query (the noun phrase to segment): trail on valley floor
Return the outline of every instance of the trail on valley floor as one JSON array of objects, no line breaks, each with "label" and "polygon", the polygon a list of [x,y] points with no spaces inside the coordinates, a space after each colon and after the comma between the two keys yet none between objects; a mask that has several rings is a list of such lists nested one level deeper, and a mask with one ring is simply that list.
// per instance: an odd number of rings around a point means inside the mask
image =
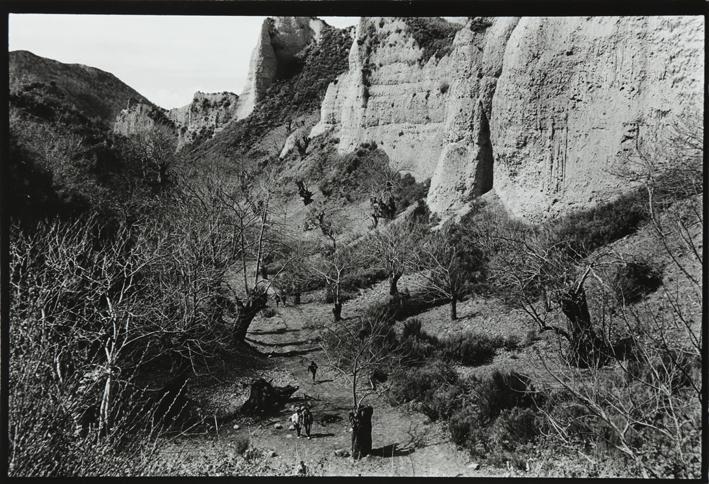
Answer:
[{"label": "trail on valley floor", "polygon": [[[404,405],[392,407],[381,394],[368,397],[368,403],[374,407],[372,437],[374,454],[356,462],[350,458],[335,456],[335,450],[342,449],[351,450],[351,437],[347,415],[351,407],[351,390],[342,376],[328,366],[327,360],[317,341],[325,325],[331,324],[331,306],[316,301],[296,306],[280,306],[271,318],[260,316],[252,323],[246,342],[265,356],[260,368],[242,369],[238,360],[227,366],[218,383],[199,387],[207,412],[232,414],[248,396],[247,382],[258,376],[273,380],[274,385],[292,384],[299,387],[291,402],[276,415],[258,422],[240,417],[206,433],[179,437],[162,443],[159,449],[159,459],[171,473],[186,475],[295,475],[300,461],[304,461],[310,475],[463,476],[503,475],[503,469],[473,469],[467,453],[456,448],[443,425]],[[293,406],[307,401],[315,418],[310,439],[297,438],[289,426],[288,418],[293,412]],[[363,295],[345,305],[343,315],[351,317],[364,306]],[[258,450],[246,452],[245,456],[238,453],[235,443],[245,436],[249,437],[250,447]],[[315,382],[306,368],[314,360],[319,368]]]}]

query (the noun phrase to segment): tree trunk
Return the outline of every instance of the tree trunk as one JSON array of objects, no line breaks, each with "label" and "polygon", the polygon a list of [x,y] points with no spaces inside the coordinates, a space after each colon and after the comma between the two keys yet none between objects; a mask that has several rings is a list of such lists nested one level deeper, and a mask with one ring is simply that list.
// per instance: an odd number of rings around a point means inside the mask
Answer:
[{"label": "tree trunk", "polygon": [[454,296],[451,298],[450,305],[450,319],[452,320],[456,320],[457,318],[457,298],[458,297]]},{"label": "tree trunk", "polygon": [[371,420],[374,409],[370,406],[360,406],[357,410],[352,419],[352,424],[353,428],[352,435],[352,443],[351,454],[354,459],[359,459],[370,454],[372,449],[372,435],[371,437],[372,425]]},{"label": "tree trunk", "polygon": [[394,295],[398,295],[399,293],[397,285],[400,278],[402,274],[400,273],[392,273],[389,277],[389,294],[393,296]]},{"label": "tree trunk", "polygon": [[267,297],[266,292],[253,292],[247,299],[245,304],[237,299],[237,310],[236,321],[234,331],[234,341],[236,344],[243,342],[251,322],[259,311],[266,307]]},{"label": "tree trunk", "polygon": [[297,305],[301,304],[301,294],[302,293],[298,292],[294,294],[294,305]]},{"label": "tree trunk", "polygon": [[581,287],[577,290],[572,288],[561,297],[561,307],[562,311],[568,319],[569,331],[569,353],[567,357],[568,361],[575,366],[583,368],[591,367],[602,364],[607,360],[602,339],[598,336],[593,328],[584,289]]},{"label": "tree trunk", "polygon": [[335,322],[339,322],[341,320],[342,304],[343,303],[337,302],[336,302],[332,310]]}]

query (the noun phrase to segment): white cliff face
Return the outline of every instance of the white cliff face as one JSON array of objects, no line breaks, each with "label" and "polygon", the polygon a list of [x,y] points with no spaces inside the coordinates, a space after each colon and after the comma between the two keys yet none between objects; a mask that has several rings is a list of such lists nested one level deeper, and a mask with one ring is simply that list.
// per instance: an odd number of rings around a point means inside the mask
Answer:
[{"label": "white cliff face", "polygon": [[313,42],[318,42],[321,37],[321,32],[325,25],[323,21],[309,17],[277,17],[264,19],[257,44],[252,53],[246,84],[240,96],[236,115],[238,119],[246,118],[252,111],[265,92],[279,76],[286,75],[288,70],[297,60],[298,54],[307,46]]},{"label": "white cliff face", "polygon": [[338,152],[343,153],[353,151],[360,143],[374,141],[386,151],[396,169],[412,173],[417,179],[429,179],[445,142],[442,135],[446,118],[446,104],[451,95],[451,86],[456,80],[457,69],[448,55],[439,60],[433,56],[422,65],[423,51],[408,32],[408,27],[401,19],[370,17],[360,19],[349,57],[349,70],[328,87],[322,106],[320,123],[312,129],[311,138],[329,130],[339,139]]},{"label": "white cliff face", "polygon": [[700,17],[597,17],[593,18],[525,18],[520,21],[507,43],[502,70],[492,104],[491,137],[495,153],[494,186],[503,203],[515,214],[530,217],[548,211],[562,211],[604,200],[623,188],[622,183],[608,172],[623,162],[625,154],[642,142],[648,150],[655,143],[660,143],[669,126],[687,110],[701,111],[704,76],[703,51],[704,23]]},{"label": "white cliff face", "polygon": [[191,103],[183,107],[170,110],[167,115],[176,125],[178,129],[178,149],[193,142],[200,137],[209,138],[219,131],[235,117],[239,98],[236,94],[228,92],[214,93],[205,93],[197,91]]},{"label": "white cliff face", "polygon": [[428,202],[432,210],[439,213],[458,210],[464,202],[475,196],[480,196],[493,188],[494,149],[490,141],[491,104],[502,68],[504,46],[518,22],[518,18],[501,18],[493,20],[479,19],[469,22],[456,37],[451,55],[453,65],[457,67],[449,101],[446,110],[446,121],[443,132],[444,145],[433,170]]},{"label": "white cliff face", "polygon": [[511,214],[531,218],[603,201],[624,187],[608,172],[639,139],[650,147],[673,120],[687,109],[702,110],[704,20],[699,17],[621,17],[529,18],[473,18],[457,33],[450,53],[439,60],[432,56],[421,66],[423,52],[400,19],[362,18],[350,52],[349,70],[330,85],[321,108],[321,119],[309,136],[329,131],[339,139],[339,152],[353,151],[360,143],[374,141],[388,154],[395,168],[412,172],[417,179],[432,178],[427,202],[434,212],[449,213],[461,208],[467,201],[493,188]]}]

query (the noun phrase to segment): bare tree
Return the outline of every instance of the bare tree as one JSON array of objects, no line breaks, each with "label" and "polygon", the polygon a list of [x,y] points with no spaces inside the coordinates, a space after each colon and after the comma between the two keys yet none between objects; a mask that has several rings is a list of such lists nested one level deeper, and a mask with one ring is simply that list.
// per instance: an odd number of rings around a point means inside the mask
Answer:
[{"label": "bare tree", "polygon": [[293,297],[293,303],[297,305],[301,303],[301,294],[313,286],[319,275],[314,275],[309,263],[308,258],[312,255],[313,249],[308,244],[293,237],[289,242],[288,246],[282,255],[282,262],[291,261],[288,265],[283,264],[283,271],[279,270],[279,275],[275,282],[280,290],[284,299],[284,303],[287,297]]},{"label": "bare tree", "polygon": [[[11,289],[13,294],[11,375],[14,436],[11,443],[13,468],[17,472],[30,469],[34,472],[49,473],[52,469],[77,467],[77,472],[92,472],[83,467],[89,454],[96,464],[100,459],[91,448],[84,447],[85,456],[67,455],[60,464],[50,452],[52,435],[71,436],[77,445],[89,444],[92,438],[95,449],[105,453],[132,433],[159,431],[159,421],[154,415],[154,407],[146,402],[135,382],[150,360],[151,351],[169,351],[169,346],[162,346],[160,326],[149,314],[157,288],[147,283],[158,266],[164,263],[169,252],[167,239],[154,232],[138,227],[123,227],[106,238],[101,238],[101,227],[95,218],[81,218],[72,222],[50,221],[24,232],[14,229],[11,247]],[[42,404],[42,411],[25,397],[35,395]],[[67,428],[67,423],[74,421],[75,429]],[[24,369],[32,369],[32,379]],[[38,389],[45,398],[39,398]]]},{"label": "bare tree", "polygon": [[450,320],[457,320],[457,304],[466,293],[479,274],[482,260],[482,254],[475,242],[467,237],[459,227],[451,224],[431,233],[423,242],[415,252],[411,262],[411,270],[417,273],[411,284],[418,287],[423,293],[436,300],[443,299],[450,303]]},{"label": "bare tree", "polygon": [[390,320],[383,314],[376,314],[352,321],[340,321],[334,326],[327,327],[321,345],[331,367],[343,376],[352,393],[352,410],[350,418],[353,427],[352,444],[352,456],[357,459],[370,453],[372,448],[371,425],[372,407],[363,405],[364,399],[378,392],[372,386],[362,392],[360,389],[362,384],[369,381],[373,372],[391,368],[401,364],[403,354]]},{"label": "bare tree", "polygon": [[307,231],[317,229],[327,238],[332,246],[333,251],[337,250],[337,242],[344,234],[345,227],[347,220],[342,210],[331,204],[327,204],[323,202],[319,202],[309,208],[306,216],[304,229]]},{"label": "bare tree", "polygon": [[408,267],[419,242],[424,237],[419,225],[406,221],[390,224],[386,227],[375,231],[370,237],[369,242],[374,256],[380,261],[387,273],[389,281],[389,294],[393,296],[399,294],[397,283]]},{"label": "bare tree", "polygon": [[[233,253],[237,254],[238,262],[233,268],[241,273],[242,291],[233,291],[237,309],[234,333],[234,342],[242,342],[251,323],[258,312],[267,307],[268,291],[273,281],[263,277],[262,265],[270,257],[274,257],[275,253],[283,249],[285,236],[283,226],[275,215],[278,211],[275,206],[277,202],[273,173],[265,175],[257,179],[254,175],[244,171],[240,175],[237,183],[226,182],[216,178],[212,179],[213,194],[230,217],[232,226]],[[253,276],[249,277],[249,266],[251,266]],[[285,262],[281,269],[285,268],[289,262]]]},{"label": "bare tree", "polygon": [[[607,340],[596,331],[589,309],[585,288],[585,284],[595,267],[602,263],[607,253],[601,252],[586,259],[565,241],[557,241],[547,232],[535,231],[525,227],[516,226],[507,231],[500,230],[488,240],[494,247],[494,254],[489,266],[490,280],[508,302],[524,311],[535,324],[540,332],[550,331],[564,338],[569,343],[568,360],[583,367],[598,365],[607,360],[609,347]],[[553,323],[556,308],[566,316],[566,328]]]},{"label": "bare tree", "polygon": [[342,319],[342,307],[344,302],[343,295],[343,284],[347,275],[353,271],[360,265],[358,255],[356,251],[349,247],[340,247],[329,253],[321,254],[317,255],[311,259],[310,264],[311,270],[325,280],[333,300],[333,318],[336,323]]},{"label": "bare tree", "polygon": [[173,127],[163,123],[156,123],[151,129],[138,132],[128,137],[131,152],[139,162],[143,179],[159,188],[164,186],[168,180],[168,171],[178,160],[177,147],[177,136]]},{"label": "bare tree", "polygon": [[319,228],[323,236],[328,239],[329,245],[319,253],[310,258],[310,270],[325,280],[333,299],[333,316],[335,321],[340,321],[343,302],[342,286],[346,276],[362,265],[362,255],[354,246],[343,244],[347,219],[342,211],[329,205],[318,203],[311,210],[306,220],[306,229]]}]

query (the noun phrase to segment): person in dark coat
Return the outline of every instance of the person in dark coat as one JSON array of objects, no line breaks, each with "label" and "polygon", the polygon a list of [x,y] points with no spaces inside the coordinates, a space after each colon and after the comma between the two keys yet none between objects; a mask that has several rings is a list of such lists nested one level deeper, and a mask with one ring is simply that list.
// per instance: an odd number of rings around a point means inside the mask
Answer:
[{"label": "person in dark coat", "polygon": [[310,440],[311,438],[310,432],[313,421],[313,416],[309,408],[305,406],[302,413],[302,418],[303,424],[307,438]]},{"label": "person in dark coat", "polygon": [[308,370],[312,373],[312,377],[314,383],[315,382],[316,374],[316,372],[318,368],[317,364],[313,361],[312,360],[309,366],[308,365]]}]

